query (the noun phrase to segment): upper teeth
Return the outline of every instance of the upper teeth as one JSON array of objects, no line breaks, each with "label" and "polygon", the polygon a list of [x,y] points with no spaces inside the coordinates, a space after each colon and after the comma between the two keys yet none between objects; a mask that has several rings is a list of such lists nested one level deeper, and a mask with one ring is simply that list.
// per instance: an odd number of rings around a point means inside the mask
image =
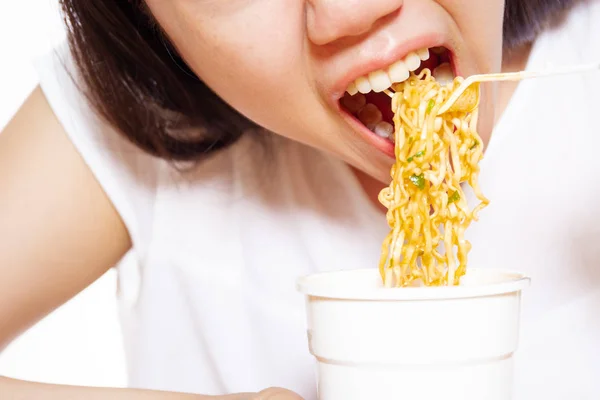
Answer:
[{"label": "upper teeth", "polygon": [[360,77],[350,84],[346,91],[353,96],[359,92],[365,94],[372,91],[377,92],[381,92],[391,87],[393,83],[397,83],[405,81],[410,76],[410,72],[417,70],[420,66],[421,62],[429,59],[429,50],[425,48],[415,52],[411,52],[402,60],[396,62],[384,70],[382,69],[372,72],[365,76]]}]

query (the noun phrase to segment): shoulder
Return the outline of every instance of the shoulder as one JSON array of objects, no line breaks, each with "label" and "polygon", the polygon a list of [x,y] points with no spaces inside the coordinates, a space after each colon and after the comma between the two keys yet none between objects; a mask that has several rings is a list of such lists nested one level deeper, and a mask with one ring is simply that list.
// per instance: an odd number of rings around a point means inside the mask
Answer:
[{"label": "shoulder", "polygon": [[67,44],[64,43],[52,51],[36,59],[33,63],[38,74],[39,84],[52,110],[76,149],[80,154],[123,220],[135,245],[143,241],[143,222],[149,219],[148,209],[140,205],[143,199],[151,198],[155,192],[160,161],[147,155],[125,139],[110,126],[97,116],[88,103]]},{"label": "shoulder", "polygon": [[[176,204],[195,203],[197,209],[202,209],[204,199],[213,196],[217,187],[221,198],[228,195],[223,183],[235,178],[233,172],[245,158],[233,160],[243,142],[221,151],[208,159],[189,166],[173,164],[146,153],[130,142],[97,115],[88,103],[67,44],[65,43],[34,61],[38,75],[39,84],[51,108],[71,141],[115,207],[125,224],[132,239],[134,250],[144,253],[152,241],[152,235],[156,218],[156,209],[161,193],[169,192]],[[180,190],[182,186],[189,187],[191,191]]]}]

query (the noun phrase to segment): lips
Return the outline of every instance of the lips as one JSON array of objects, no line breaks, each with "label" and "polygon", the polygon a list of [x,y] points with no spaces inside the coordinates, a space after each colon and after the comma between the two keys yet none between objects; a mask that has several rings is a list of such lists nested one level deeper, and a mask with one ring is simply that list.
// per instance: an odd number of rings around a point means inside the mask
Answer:
[{"label": "lips", "polygon": [[366,137],[371,143],[390,156],[394,155],[393,142],[394,135],[393,118],[393,112],[391,108],[391,100],[388,94],[381,92],[387,91],[396,83],[402,82],[408,79],[411,73],[417,74],[425,68],[431,69],[436,80],[442,84],[446,84],[452,82],[454,78],[454,69],[451,63],[452,59],[450,51],[444,47],[437,47],[410,52],[400,60],[396,61],[386,68],[379,69],[358,77],[349,84],[346,91],[339,101],[339,107],[340,111],[353,127]]},{"label": "lips", "polygon": [[[348,37],[326,46],[316,46],[311,49],[319,61],[319,75],[316,82],[324,96],[324,100],[331,110],[339,112],[338,116],[347,124],[346,132],[366,148],[373,147],[394,159],[394,145],[384,133],[389,131],[383,123],[370,130],[360,119],[367,120],[372,128],[373,122],[369,111],[361,117],[356,110],[350,111],[345,105],[351,92],[363,96],[365,100],[356,100],[357,103],[374,104],[381,115],[381,122],[392,124],[391,98],[381,91],[387,86],[387,82],[377,83],[382,70],[386,73],[391,84],[405,76],[399,76],[399,60],[408,68],[414,69],[416,65],[411,65],[409,54],[414,53],[420,59],[420,66],[411,73],[417,73],[422,69],[436,70],[436,79],[445,80],[452,79],[452,75],[461,76],[462,62],[469,74],[474,73],[476,68],[471,52],[462,39],[462,35],[455,22],[447,12],[435,2],[406,2],[398,14],[382,23],[377,25],[369,32],[353,37]],[[358,79],[368,82],[372,90],[364,95],[359,89]],[[429,59],[425,55],[423,49],[429,49]],[[369,74],[375,81],[375,85],[371,85]],[[444,62],[448,64],[438,69]],[[365,84],[363,92],[368,90]]]}]

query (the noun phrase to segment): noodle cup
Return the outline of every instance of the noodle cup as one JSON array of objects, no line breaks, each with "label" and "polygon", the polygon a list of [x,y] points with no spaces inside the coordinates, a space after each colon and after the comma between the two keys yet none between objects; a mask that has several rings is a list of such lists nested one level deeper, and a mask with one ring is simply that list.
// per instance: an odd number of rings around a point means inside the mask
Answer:
[{"label": "noodle cup", "polygon": [[512,398],[513,384],[513,355],[517,348],[521,307],[521,291],[529,285],[530,279],[522,274],[509,271],[492,269],[469,269],[458,287],[434,287],[384,288],[378,270],[368,269],[321,273],[299,279],[297,285],[299,291],[306,295],[309,351],[317,359],[318,391],[320,400],[379,400],[398,399],[421,400],[507,400]]}]

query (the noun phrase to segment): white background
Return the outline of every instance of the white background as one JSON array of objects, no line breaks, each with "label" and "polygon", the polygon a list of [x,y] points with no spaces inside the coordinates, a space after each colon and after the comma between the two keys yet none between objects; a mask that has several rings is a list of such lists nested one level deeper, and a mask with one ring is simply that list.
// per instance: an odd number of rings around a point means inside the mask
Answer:
[{"label": "white background", "polygon": [[[121,338],[117,318],[115,273],[111,271],[88,289],[24,334],[0,355],[0,375],[43,382],[98,386],[125,386],[126,382]],[[63,39],[64,34],[56,0],[1,0],[0,5],[0,131],[37,83],[36,73],[30,61],[50,50]]]}]

